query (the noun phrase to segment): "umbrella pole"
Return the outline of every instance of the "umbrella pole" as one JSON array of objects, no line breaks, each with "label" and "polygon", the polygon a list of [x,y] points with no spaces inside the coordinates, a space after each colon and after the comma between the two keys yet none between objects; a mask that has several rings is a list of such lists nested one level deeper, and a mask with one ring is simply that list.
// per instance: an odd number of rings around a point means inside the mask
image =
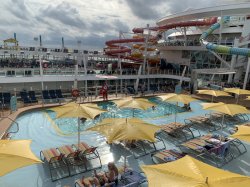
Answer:
[{"label": "umbrella pole", "polygon": [[214,96],[212,94],[212,98],[211,102],[213,103]]},{"label": "umbrella pole", "polygon": [[175,123],[176,125],[177,115],[177,111],[175,109]]},{"label": "umbrella pole", "polygon": [[239,99],[239,95],[237,95],[236,104],[238,104]]},{"label": "umbrella pole", "polygon": [[225,114],[223,114],[222,119],[222,124],[221,129],[223,129],[224,122],[224,118]]},{"label": "umbrella pole", "polygon": [[80,118],[78,117],[77,121],[78,119],[78,148],[79,150],[80,142]]}]

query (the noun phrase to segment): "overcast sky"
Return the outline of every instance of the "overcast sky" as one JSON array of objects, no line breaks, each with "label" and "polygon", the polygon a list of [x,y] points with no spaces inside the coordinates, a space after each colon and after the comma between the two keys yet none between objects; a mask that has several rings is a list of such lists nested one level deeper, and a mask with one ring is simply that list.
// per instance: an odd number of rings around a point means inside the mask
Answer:
[{"label": "overcast sky", "polygon": [[250,0],[163,0],[63,0],[13,0],[2,0],[0,6],[1,13],[0,20],[0,39],[2,45],[2,40],[12,37],[14,32],[17,33],[17,38],[21,46],[38,45],[33,39],[41,34],[43,41],[43,45],[47,46],[51,45],[61,47],[61,38],[64,37],[65,42],[65,46],[75,46],[77,49],[77,41],[81,41],[81,48],[91,50],[102,49],[105,45],[105,41],[117,38],[120,30],[124,32],[131,32],[132,28],[137,27],[145,27],[146,24],[155,25],[156,21],[165,16],[192,8],[199,8],[231,3],[250,2]]}]

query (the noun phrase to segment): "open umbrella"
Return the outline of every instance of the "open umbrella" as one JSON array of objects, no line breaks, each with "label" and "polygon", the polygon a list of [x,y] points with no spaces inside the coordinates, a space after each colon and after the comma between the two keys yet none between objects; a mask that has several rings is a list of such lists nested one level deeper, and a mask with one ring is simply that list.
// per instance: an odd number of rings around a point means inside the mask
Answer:
[{"label": "open umbrella", "polygon": [[42,161],[35,156],[30,149],[31,140],[0,140],[0,176],[2,176],[12,171],[22,167],[34,164],[41,163]]},{"label": "open umbrella", "polygon": [[[179,101],[180,102],[181,102],[185,104],[188,104],[193,101],[195,101],[198,99],[195,99],[188,95],[183,94],[179,94],[171,93],[169,94],[168,94],[157,96],[158,97],[162,99],[164,101],[168,101],[177,102],[177,106]],[[176,122],[177,114],[175,111],[175,124]]]},{"label": "open umbrella", "polygon": [[230,136],[236,138],[237,138],[244,141],[250,142],[250,126],[240,125],[241,126],[237,126],[237,130],[238,129],[236,133]]},{"label": "open umbrella", "polygon": [[[202,105],[204,110],[211,110],[223,113],[224,114],[229,114],[227,115],[233,116],[237,114],[244,114],[249,113],[249,109],[248,111],[247,108],[240,105],[234,104],[228,104],[221,102],[217,103],[204,103],[200,104]],[[223,115],[222,121],[222,125],[223,127],[224,119],[224,115]]]},{"label": "open umbrella", "polygon": [[193,101],[196,101],[197,99],[191,97],[191,96],[183,94],[179,94],[171,93],[169,94],[168,94],[157,96],[158,97],[159,97],[164,101],[183,102],[181,103],[188,104]]},{"label": "open umbrella", "polygon": [[[151,102],[146,99],[140,98],[134,98],[130,97],[128,98],[117,100],[112,101],[118,106],[116,107],[123,108],[127,108],[140,109],[145,110],[155,105],[155,104]],[[133,117],[134,115],[134,109],[133,111]]]},{"label": "open umbrella", "polygon": [[178,187],[250,187],[250,177],[241,175],[220,169],[209,165],[195,159],[189,156],[185,156],[179,160],[163,164],[154,165],[150,165],[140,166],[146,175],[148,180],[149,186],[156,187],[163,187],[167,186]]},{"label": "open umbrella", "polygon": [[98,105],[90,103],[86,104],[78,104],[74,102],[73,102],[68,103],[68,104],[57,107],[51,108],[49,109],[55,111],[57,115],[55,116],[58,118],[63,118],[74,117],[78,118],[78,145],[80,142],[80,118],[91,119],[93,119],[98,115],[106,111],[99,108]]},{"label": "open umbrella", "polygon": [[231,93],[233,93],[237,95],[237,98],[236,103],[238,103],[239,97],[241,95],[250,95],[250,91],[248,90],[246,90],[238,88],[225,88],[224,91]]},{"label": "open umbrella", "polygon": [[86,130],[96,131],[104,135],[107,139],[108,143],[112,143],[113,141],[130,140],[147,140],[151,142],[155,142],[155,138],[154,136],[156,132],[156,131],[160,130],[160,127],[155,125],[150,124],[146,122],[136,118],[128,118],[130,119],[124,118],[106,118],[98,125],[97,125]]},{"label": "open umbrella", "polygon": [[198,95],[199,94],[211,95],[212,97],[211,103],[212,102],[213,102],[214,97],[223,96],[231,96],[229,94],[223,91],[217,90],[196,90],[198,91]]}]

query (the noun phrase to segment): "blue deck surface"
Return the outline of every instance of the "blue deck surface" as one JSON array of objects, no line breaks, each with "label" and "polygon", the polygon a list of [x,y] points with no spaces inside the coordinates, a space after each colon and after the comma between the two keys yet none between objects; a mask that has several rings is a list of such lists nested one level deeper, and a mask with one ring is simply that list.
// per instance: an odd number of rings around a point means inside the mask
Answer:
[{"label": "blue deck surface", "polygon": [[[57,147],[68,144],[72,144],[77,142],[77,134],[65,135],[61,135],[56,131],[52,121],[44,111],[34,111],[20,116],[17,120],[20,126],[19,132],[13,136],[13,139],[32,139],[31,149],[39,158],[40,151],[48,148]],[[91,175],[91,172],[80,174],[53,182],[51,181],[47,165],[43,164],[38,164],[18,169],[0,178],[0,187],[55,187],[74,186],[74,180],[81,178],[82,175],[87,176]],[[113,160],[118,166],[123,164],[125,156],[127,156],[127,161],[131,168],[139,171],[139,166],[145,164],[153,164],[150,155],[145,156],[135,160],[128,151],[118,147],[112,148],[106,144],[104,137],[97,133],[85,131],[81,133],[81,141],[84,141],[93,146],[98,146],[98,150],[101,156],[102,161],[104,165]],[[223,167],[225,169],[241,174],[250,176],[250,159],[249,152],[247,152]],[[177,122],[184,122],[184,119],[194,116],[203,115],[210,112],[208,111],[202,110],[201,105],[197,102],[192,102],[191,105],[192,111],[190,112],[179,113],[177,116]],[[159,125],[174,122],[175,116],[173,115],[163,117],[150,119],[146,119],[148,122]],[[167,148],[173,147],[174,145],[166,139]],[[246,144],[248,151],[250,150],[249,144]],[[228,133],[225,131],[221,132],[220,133]]]}]

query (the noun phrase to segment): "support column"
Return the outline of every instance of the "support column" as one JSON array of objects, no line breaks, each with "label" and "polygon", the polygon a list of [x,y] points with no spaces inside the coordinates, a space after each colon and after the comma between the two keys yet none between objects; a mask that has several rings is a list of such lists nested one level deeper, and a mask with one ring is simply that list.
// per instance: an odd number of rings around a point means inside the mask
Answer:
[{"label": "support column", "polygon": [[41,54],[39,54],[39,60],[40,72],[41,80],[41,84],[42,90],[44,90],[44,86],[43,77],[43,70],[42,63]]},{"label": "support column", "polygon": [[246,85],[248,81],[248,77],[250,68],[250,58],[248,58],[248,62],[245,76],[243,85],[243,89],[246,89]]},{"label": "support column", "polygon": [[191,81],[190,79],[191,85],[191,89],[190,87],[192,95],[194,92],[195,94],[196,89],[197,91],[198,85],[198,80],[197,82],[198,75],[196,71],[194,70],[192,70],[191,73]]},{"label": "support column", "polygon": [[149,28],[149,24],[147,24],[147,29],[146,29],[148,33],[146,33],[145,44],[144,55],[143,68],[143,72],[142,70],[144,76],[146,73],[146,69],[147,55],[147,51],[148,43],[150,32]]},{"label": "support column", "polygon": [[187,40],[186,31],[186,27],[184,27],[184,46],[187,46]]},{"label": "support column", "polygon": [[[237,61],[237,59],[238,55],[232,55],[231,63],[230,67],[230,71],[233,71],[236,63]],[[228,79],[228,83],[231,83],[232,82],[233,74],[229,74]],[[235,39],[234,42],[234,47],[238,47],[239,41],[239,39]]]},{"label": "support column", "polygon": [[76,90],[78,86],[78,64],[75,65],[74,78],[75,76],[74,81],[74,86],[73,86]]}]

